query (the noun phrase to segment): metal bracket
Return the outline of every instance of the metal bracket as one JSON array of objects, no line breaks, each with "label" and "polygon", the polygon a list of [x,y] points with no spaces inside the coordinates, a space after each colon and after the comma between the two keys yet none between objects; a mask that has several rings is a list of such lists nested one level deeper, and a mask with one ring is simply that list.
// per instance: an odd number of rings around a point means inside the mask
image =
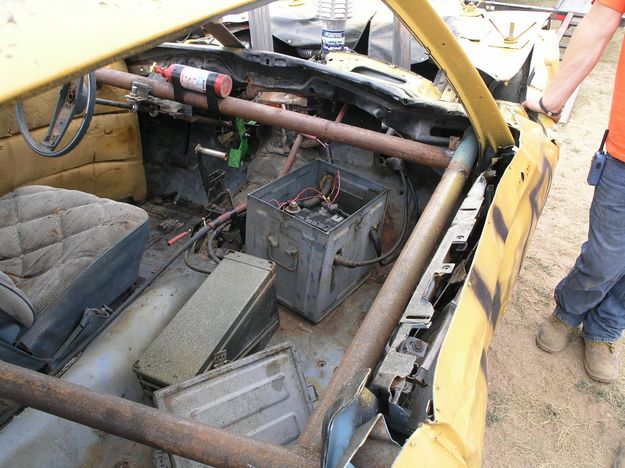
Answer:
[{"label": "metal bracket", "polygon": [[410,70],[411,64],[411,47],[412,35],[398,17],[394,15],[393,20],[393,32],[392,55],[392,63],[397,66],[406,70]]},{"label": "metal bracket", "polygon": [[412,355],[418,358],[423,358],[425,355],[428,348],[428,343],[418,338],[414,337],[408,337],[402,344],[400,348],[400,352]]},{"label": "metal bracket", "polygon": [[[145,83],[140,81],[133,81],[131,87],[130,93],[124,96],[129,101],[135,104],[132,111],[147,110],[150,116],[154,117],[160,113],[172,115],[175,114],[181,114],[185,117],[192,117],[192,106],[174,101],[159,98],[155,97],[150,94],[152,89],[151,85]],[[142,109],[138,106],[143,106]]]},{"label": "metal bracket", "polygon": [[316,385],[308,384],[307,387],[307,391],[309,399],[311,403],[318,401],[319,397],[317,390],[315,386]]},{"label": "metal bracket", "polygon": [[155,450],[153,453],[153,459],[152,457],[153,464],[155,468],[172,468],[173,466],[170,456],[165,452],[161,450]]},{"label": "metal bracket", "polygon": [[240,117],[236,117],[235,122],[235,129],[239,138],[239,147],[230,149],[228,157],[228,166],[232,168],[240,168],[242,159],[247,155],[249,144],[246,126],[246,121]]},{"label": "metal bracket", "polygon": [[280,261],[274,257],[273,253],[273,249],[279,247],[279,243],[278,238],[275,234],[271,233],[267,238],[267,257],[275,263],[288,271],[293,272],[297,270],[298,266],[299,257],[299,253],[297,249],[292,247],[286,249],[285,254],[291,257],[292,259],[291,265],[288,265]]},{"label": "metal bracket", "polygon": [[147,100],[151,97],[150,95],[151,89],[151,85],[144,83],[140,81],[133,81],[131,85],[131,89],[129,94],[125,96],[127,98],[131,100],[138,101],[142,101]]},{"label": "metal bracket", "polygon": [[227,350],[225,349],[215,353],[213,361],[213,368],[215,368],[223,365],[229,362],[227,358]]},{"label": "metal bracket", "polygon": [[210,22],[201,26],[203,30],[211,35],[221,43],[224,47],[245,48],[244,44],[240,42],[236,36],[222,23],[217,23]]},{"label": "metal bracket", "polygon": [[419,328],[429,328],[432,317],[435,311],[432,302],[433,296],[436,292],[437,285],[444,276],[453,274],[456,264],[446,261],[453,246],[462,251],[476,223],[477,216],[483,204],[487,183],[484,177],[480,176],[463,202],[446,234],[415,291],[401,319],[401,323],[408,323]]},{"label": "metal bracket", "polygon": [[226,174],[224,170],[218,169],[207,176],[205,181],[203,180],[205,187],[206,192],[209,206],[213,203],[222,198],[226,191],[224,187],[224,182]]},{"label": "metal bracket", "polygon": [[461,206],[414,293],[405,311],[396,334],[388,345],[387,352],[372,380],[371,388],[382,399],[388,402],[388,410],[387,422],[393,430],[409,435],[416,428],[411,421],[411,410],[404,408],[406,405],[400,397],[413,392],[414,382],[424,386],[426,375],[432,366],[446,332],[448,314],[442,329],[429,344],[415,336],[415,330],[429,328],[435,309],[432,302],[441,278],[448,276],[451,282],[456,276],[456,264],[448,261],[450,249],[454,246],[461,251],[476,223],[477,216],[484,202],[487,183],[483,175],[475,183]]}]

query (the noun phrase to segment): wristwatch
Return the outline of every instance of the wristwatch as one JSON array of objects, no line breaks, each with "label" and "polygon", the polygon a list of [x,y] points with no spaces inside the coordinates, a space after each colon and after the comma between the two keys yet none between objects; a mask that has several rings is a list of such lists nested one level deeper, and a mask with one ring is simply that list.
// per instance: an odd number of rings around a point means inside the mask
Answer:
[{"label": "wristwatch", "polygon": [[543,98],[542,96],[539,100],[539,104],[542,110],[547,116],[552,117],[556,117],[560,115],[562,111],[562,109],[558,112],[553,112],[547,109],[543,103]]}]

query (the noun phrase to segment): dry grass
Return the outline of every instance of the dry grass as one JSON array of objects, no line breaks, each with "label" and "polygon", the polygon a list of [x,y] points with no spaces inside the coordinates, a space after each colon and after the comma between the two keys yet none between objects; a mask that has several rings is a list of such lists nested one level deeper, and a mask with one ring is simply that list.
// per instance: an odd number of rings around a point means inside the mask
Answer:
[{"label": "dry grass", "polygon": [[558,397],[546,397],[542,392],[510,392],[504,395],[491,396],[487,421],[491,432],[497,431],[496,441],[506,449],[489,458],[489,465],[494,466],[530,466],[534,467],[591,466],[601,466],[600,460],[609,460],[615,455],[609,440],[596,437],[593,431],[589,431],[589,422],[587,417],[579,411],[577,404]]},{"label": "dry grass", "polygon": [[617,383],[612,385],[606,385],[583,379],[579,381],[576,388],[581,392],[589,393],[595,397],[597,401],[603,401],[608,403],[616,413],[619,423],[622,428],[625,428],[625,388]]}]

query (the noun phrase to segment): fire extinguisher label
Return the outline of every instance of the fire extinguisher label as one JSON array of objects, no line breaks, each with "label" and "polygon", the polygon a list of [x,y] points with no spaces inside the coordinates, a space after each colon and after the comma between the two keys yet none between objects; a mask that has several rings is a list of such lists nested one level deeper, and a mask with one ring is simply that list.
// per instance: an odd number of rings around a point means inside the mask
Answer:
[{"label": "fire extinguisher label", "polygon": [[210,81],[211,75],[216,75],[215,73],[200,69],[189,67],[184,67],[180,75],[180,82],[183,87],[187,89],[203,93],[205,93],[207,88],[207,82],[212,81],[211,85],[214,84],[214,79]]}]

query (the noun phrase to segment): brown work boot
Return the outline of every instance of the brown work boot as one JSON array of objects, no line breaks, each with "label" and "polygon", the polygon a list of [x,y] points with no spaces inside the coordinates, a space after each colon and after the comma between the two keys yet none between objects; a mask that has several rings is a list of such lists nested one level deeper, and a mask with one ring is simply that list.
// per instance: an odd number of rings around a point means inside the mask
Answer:
[{"label": "brown work boot", "polygon": [[611,383],[617,379],[619,371],[619,363],[612,343],[585,341],[584,363],[587,374],[594,380],[605,383]]},{"label": "brown work boot", "polygon": [[536,343],[538,347],[545,351],[552,353],[556,353],[565,349],[569,342],[574,328],[566,324],[560,320],[553,314],[542,322],[536,336]]}]

